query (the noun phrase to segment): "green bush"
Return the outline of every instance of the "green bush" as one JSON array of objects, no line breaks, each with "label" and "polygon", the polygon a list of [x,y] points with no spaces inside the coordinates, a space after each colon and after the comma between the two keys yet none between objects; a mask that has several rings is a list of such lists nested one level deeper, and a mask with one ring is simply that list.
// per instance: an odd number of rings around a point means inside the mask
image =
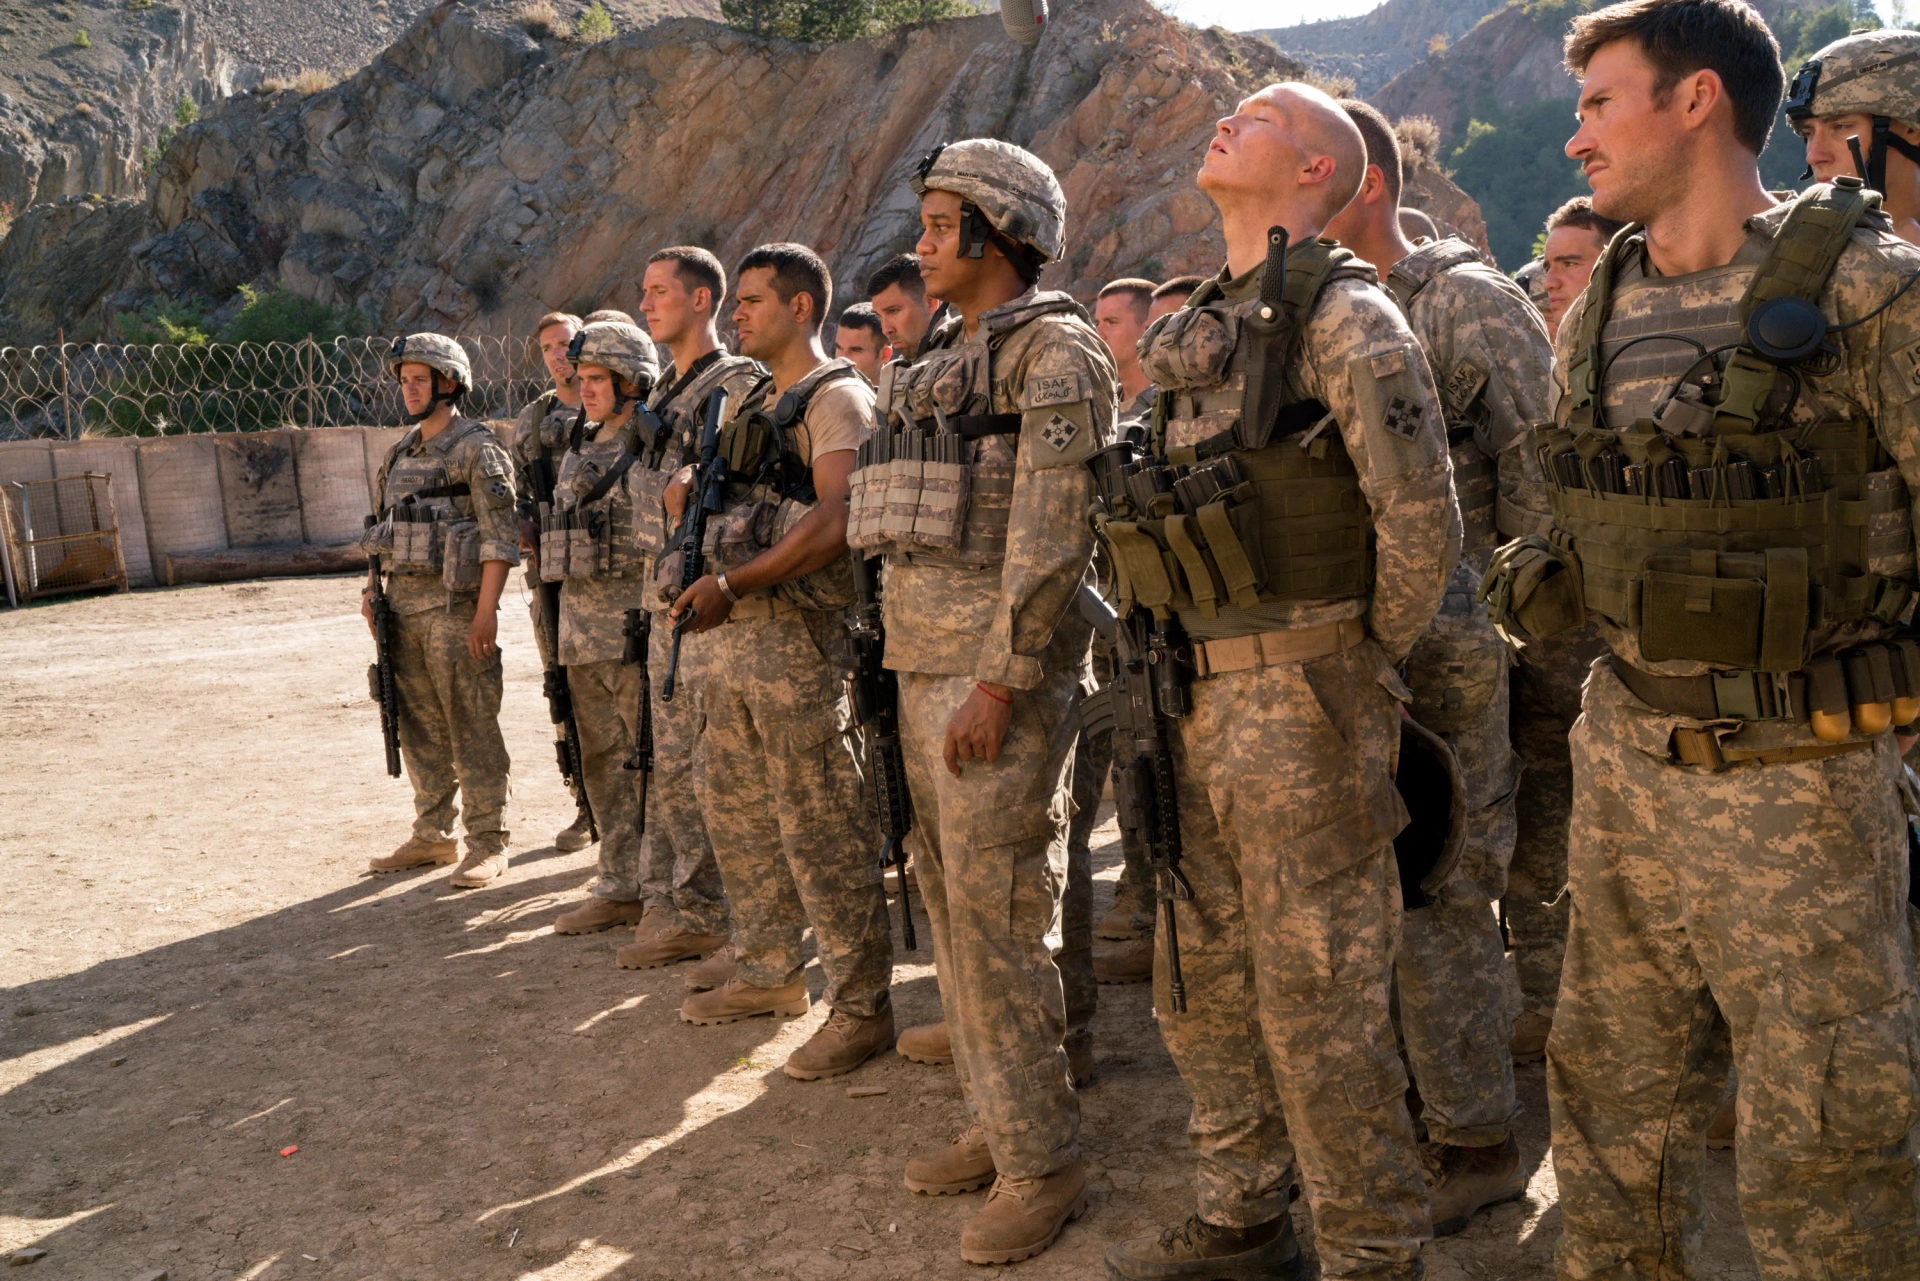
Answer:
[{"label": "green bush", "polygon": [[73,37],[72,42],[74,46],[83,49],[90,48],[92,43],[88,30],[84,28],[78,28]]},{"label": "green bush", "polygon": [[192,346],[203,346],[214,340],[205,309],[191,302],[163,301],[152,305],[137,313],[123,313],[115,318],[114,327],[122,342],[137,345],[174,344]]},{"label": "green bush", "polygon": [[1526,262],[1546,216],[1566,200],[1589,190],[1578,166],[1562,150],[1575,127],[1573,98],[1547,100],[1512,109],[1502,108],[1488,96],[1483,96],[1455,145],[1443,155],[1456,183],[1479,201],[1486,221],[1490,246],[1503,269],[1512,270]]},{"label": "green bush", "polygon": [[722,19],[738,29],[810,43],[831,43],[878,33],[911,23],[967,16],[980,10],[967,0],[721,0]]},{"label": "green bush", "polygon": [[295,342],[308,337],[320,342],[364,333],[365,319],[358,311],[307,300],[285,289],[258,291],[243,285],[239,292],[243,300],[242,308],[221,332],[220,340],[227,343],[246,343]]},{"label": "green bush", "polygon": [[599,0],[593,0],[579,17],[576,30],[578,38],[587,42],[600,42],[611,38],[616,32],[611,16]]},{"label": "green bush", "polygon": [[185,127],[194,123],[199,119],[200,112],[196,101],[187,92],[182,92],[176,104],[173,115],[177,127]]}]

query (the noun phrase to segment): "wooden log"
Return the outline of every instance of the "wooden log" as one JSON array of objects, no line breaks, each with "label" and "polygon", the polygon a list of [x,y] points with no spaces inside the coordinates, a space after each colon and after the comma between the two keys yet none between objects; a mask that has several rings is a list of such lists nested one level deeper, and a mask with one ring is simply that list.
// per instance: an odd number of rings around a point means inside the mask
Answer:
[{"label": "wooden log", "polygon": [[169,585],[230,582],[261,578],[337,574],[366,570],[367,556],[357,543],[329,545],[301,545],[235,549],[165,556],[165,582]]}]

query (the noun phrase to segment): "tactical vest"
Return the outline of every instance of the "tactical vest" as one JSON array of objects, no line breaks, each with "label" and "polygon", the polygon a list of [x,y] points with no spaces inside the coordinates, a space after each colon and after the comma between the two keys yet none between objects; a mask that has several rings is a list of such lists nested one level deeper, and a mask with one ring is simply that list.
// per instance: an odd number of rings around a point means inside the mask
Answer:
[{"label": "tactical vest", "polygon": [[411,427],[387,454],[380,469],[383,510],[362,541],[368,551],[383,557],[383,567],[397,574],[441,576],[445,586],[451,591],[476,592],[480,583],[479,530],[472,513],[469,484],[451,481],[445,458],[454,446],[474,433],[489,432],[483,424],[458,417],[418,453],[411,452],[420,441],[420,427]]},{"label": "tactical vest", "polygon": [[984,341],[966,342],[961,318],[953,315],[928,333],[916,362],[888,366],[879,428],[861,452],[852,484],[848,542],[853,546],[922,565],[981,568],[1004,562],[1022,413],[993,411],[994,359],[1009,337],[1030,323],[1050,315],[1071,315],[1086,321],[1087,312],[1065,292],[1046,291],[981,314],[977,328]]},{"label": "tactical vest", "polygon": [[[646,474],[638,465],[643,444],[632,420],[611,439],[576,441],[561,459],[552,508],[541,531],[540,571],[544,581],[600,577],[622,578],[643,574],[652,554],[636,536],[636,509],[651,501],[657,505],[660,494],[635,489],[633,480]],[[574,433],[584,437],[584,423]]]},{"label": "tactical vest", "polygon": [[1150,433],[1160,459],[1128,465],[1126,503],[1096,523],[1113,557],[1122,614],[1138,603],[1157,612],[1193,610],[1214,619],[1225,602],[1246,610],[1265,603],[1361,597],[1372,588],[1370,516],[1353,461],[1325,404],[1296,395],[1291,374],[1297,368],[1304,326],[1323,289],[1335,279],[1373,279],[1373,271],[1331,240],[1314,240],[1293,247],[1287,255],[1284,293],[1276,310],[1258,297],[1227,304],[1218,280],[1201,285],[1184,308],[1153,323],[1143,341],[1143,366],[1162,391]]},{"label": "tactical vest", "polygon": [[[1800,360],[1768,360],[1758,349],[1781,331],[1755,312],[1772,299],[1818,300],[1855,228],[1877,200],[1856,189],[1816,185],[1797,199],[1736,303],[1725,278],[1703,273],[1688,309],[1616,323],[1616,272],[1643,243],[1638,227],[1617,234],[1596,266],[1567,377],[1570,411],[1566,426],[1538,428],[1534,445],[1549,481],[1554,547],[1575,569],[1581,604],[1638,635],[1641,655],[1650,662],[1679,660],[1774,673],[1792,672],[1807,662],[1815,629],[1858,620],[1894,621],[1915,593],[1914,551],[1906,485],[1865,416],[1795,425],[1788,417],[1804,378],[1831,375],[1842,356],[1831,339]],[[1637,381],[1671,377],[1665,395],[1629,400],[1610,418],[1602,400],[1630,350]],[[1736,345],[1722,374],[1702,354],[1723,327]],[[1684,341],[1647,342],[1655,332],[1685,334]]]},{"label": "tactical vest", "polygon": [[[810,462],[796,451],[791,434],[803,421],[814,396],[831,383],[861,377],[852,362],[838,358],[825,363],[788,388],[769,409],[766,403],[772,387],[771,376],[763,376],[720,430],[717,461],[727,468],[728,483],[724,510],[708,522],[706,553],[711,572],[725,574],[779,543],[818,503]],[[854,601],[850,563],[838,557],[826,567],[774,586],[772,595],[805,609],[842,609]]]},{"label": "tactical vest", "polygon": [[697,361],[684,373],[657,388],[648,405],[660,426],[650,446],[645,448],[625,483],[632,494],[634,548],[642,557],[659,558],[669,551],[673,530],[664,508],[664,493],[674,475],[695,458],[702,417],[710,394],[718,387],[749,376],[756,385],[765,372],[756,362],[718,349]]},{"label": "tactical vest", "polygon": [[[1455,386],[1456,371],[1432,370],[1446,392],[1442,397],[1456,492],[1464,528],[1463,551],[1468,554],[1489,550],[1497,543],[1496,513],[1498,478],[1496,461],[1479,448],[1475,433],[1486,411],[1478,398],[1485,387],[1471,389]],[[1458,238],[1450,237],[1421,246],[1392,267],[1384,284],[1411,324],[1414,299],[1433,279],[1460,266],[1483,261],[1474,248]],[[1470,378],[1472,370],[1463,370],[1457,375]],[[1464,413],[1458,406],[1465,400]]]}]

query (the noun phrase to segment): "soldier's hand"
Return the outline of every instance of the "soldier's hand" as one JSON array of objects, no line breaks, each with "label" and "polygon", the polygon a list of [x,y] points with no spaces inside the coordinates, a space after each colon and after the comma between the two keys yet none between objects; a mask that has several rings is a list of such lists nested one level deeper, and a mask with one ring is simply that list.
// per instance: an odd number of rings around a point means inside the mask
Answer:
[{"label": "soldier's hand", "polygon": [[468,644],[470,656],[477,660],[489,659],[497,650],[497,609],[478,609],[469,632]]},{"label": "soldier's hand", "polygon": [[716,575],[706,575],[698,580],[677,598],[670,612],[670,620],[677,624],[682,614],[689,608],[697,610],[697,616],[688,627],[688,631],[696,634],[710,630],[726,622],[733,603],[721,592]]},{"label": "soldier's hand", "polygon": [[1012,717],[1012,698],[1006,687],[976,683],[966,700],[952,716],[946,729],[943,750],[946,767],[956,778],[962,775],[962,761],[977,759],[993,762],[998,760]]},{"label": "soldier's hand", "polygon": [[686,509],[687,497],[692,483],[693,469],[690,465],[675,473],[662,495],[662,503],[671,523],[677,525]]},{"label": "soldier's hand", "polygon": [[372,589],[368,588],[363,591],[361,613],[369,629],[370,636],[376,635],[375,630]]}]

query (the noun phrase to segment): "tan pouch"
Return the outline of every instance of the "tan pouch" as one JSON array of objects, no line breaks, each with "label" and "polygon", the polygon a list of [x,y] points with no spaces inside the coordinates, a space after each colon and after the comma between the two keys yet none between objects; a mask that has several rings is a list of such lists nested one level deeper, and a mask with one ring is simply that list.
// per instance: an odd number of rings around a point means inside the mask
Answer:
[{"label": "tan pouch", "polygon": [[668,472],[645,469],[637,465],[626,473],[625,480],[632,504],[632,528],[631,549],[639,558],[656,558],[665,551],[671,535],[663,497],[672,477]]},{"label": "tan pouch", "polygon": [[905,544],[913,541],[915,523],[918,517],[925,463],[916,459],[894,459],[886,465],[888,474],[885,507],[881,523],[881,533],[886,539]]},{"label": "tan pouch", "polygon": [[360,542],[362,550],[369,556],[378,556],[390,567],[394,559],[394,521],[389,517],[364,527]]},{"label": "tan pouch", "polygon": [[961,544],[968,504],[970,468],[965,463],[928,462],[921,464],[923,471],[918,508],[913,527],[913,541],[921,545],[942,550],[954,550]]},{"label": "tan pouch", "polygon": [[850,478],[848,541],[850,546],[863,550],[869,550],[886,542],[881,530],[886,484],[887,463],[869,465],[856,470]]},{"label": "tan pouch", "polygon": [[394,568],[400,572],[422,574],[439,573],[441,569],[441,525],[437,521],[430,520],[396,521],[394,527]]},{"label": "tan pouch", "polygon": [[564,580],[568,575],[569,555],[566,529],[550,527],[542,531],[539,542],[540,576],[543,582],[556,582]]},{"label": "tan pouch", "polygon": [[440,527],[443,531],[442,583],[450,592],[477,592],[481,581],[480,536],[477,521],[462,519],[450,522]]}]

